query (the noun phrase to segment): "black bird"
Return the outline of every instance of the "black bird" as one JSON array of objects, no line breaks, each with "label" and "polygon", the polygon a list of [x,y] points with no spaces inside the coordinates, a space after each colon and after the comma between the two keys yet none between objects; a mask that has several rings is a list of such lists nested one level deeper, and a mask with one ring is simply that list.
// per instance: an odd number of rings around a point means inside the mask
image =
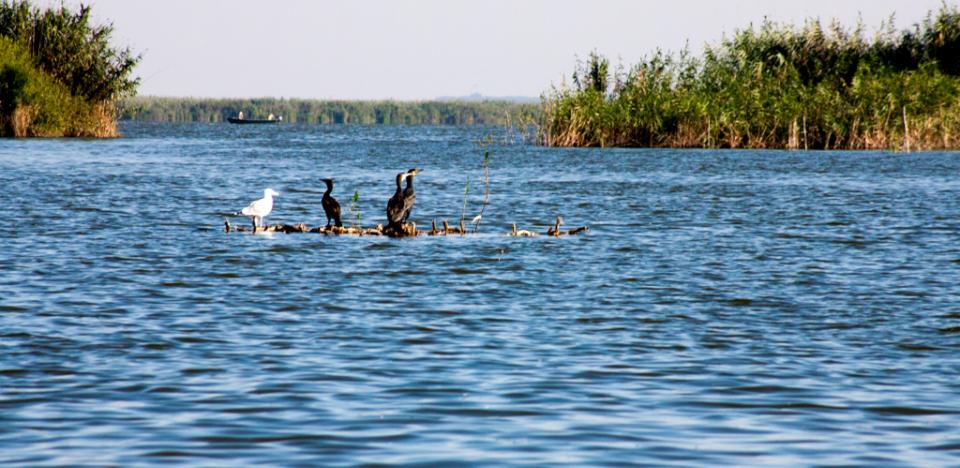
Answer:
[{"label": "black bird", "polygon": [[326,185],[326,190],[322,198],[322,204],[327,220],[327,228],[331,223],[331,219],[337,227],[342,227],[341,216],[341,207],[337,200],[330,195],[333,188],[333,179],[329,178],[321,179]]},{"label": "black bird", "polygon": [[388,226],[398,231],[402,229],[403,216],[405,212],[405,198],[401,184],[409,175],[408,173],[398,173],[396,177],[396,193],[389,199],[386,211],[388,223]]},{"label": "black bird", "polygon": [[404,199],[404,212],[401,223],[406,223],[412,212],[412,209],[416,199],[416,195],[414,189],[414,177],[423,169],[412,168],[407,173],[406,182],[406,186],[403,191]]}]

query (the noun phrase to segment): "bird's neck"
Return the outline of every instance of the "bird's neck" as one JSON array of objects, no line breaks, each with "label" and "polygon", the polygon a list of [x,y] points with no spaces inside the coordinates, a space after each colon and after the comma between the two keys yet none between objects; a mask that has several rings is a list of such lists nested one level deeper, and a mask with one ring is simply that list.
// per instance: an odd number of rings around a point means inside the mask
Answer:
[{"label": "bird's neck", "polygon": [[324,194],[324,196],[328,196],[331,194],[333,186],[329,183],[327,183],[326,186],[326,190]]}]

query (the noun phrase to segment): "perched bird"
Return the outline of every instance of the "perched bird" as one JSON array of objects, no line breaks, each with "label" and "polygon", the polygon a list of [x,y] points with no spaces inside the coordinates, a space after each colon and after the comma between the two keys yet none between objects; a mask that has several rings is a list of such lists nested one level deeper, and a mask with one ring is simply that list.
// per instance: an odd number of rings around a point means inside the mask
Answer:
[{"label": "perched bird", "polygon": [[271,188],[264,189],[264,197],[253,202],[249,205],[241,210],[239,214],[253,218],[254,225],[258,227],[262,225],[262,219],[271,213],[273,206],[273,197],[280,195]]},{"label": "perched bird", "polygon": [[403,219],[405,212],[405,198],[402,186],[403,180],[409,176],[409,173],[397,173],[396,180],[396,190],[394,195],[389,199],[386,210],[388,226],[396,230],[400,230],[402,225]]},{"label": "perched bird", "polygon": [[337,200],[330,195],[333,188],[333,179],[329,178],[321,179],[326,185],[326,190],[322,198],[322,204],[327,220],[327,227],[329,227],[332,219],[336,227],[342,227],[341,216],[341,207]]},{"label": "perched bird", "polygon": [[416,195],[414,189],[414,177],[422,171],[422,169],[412,168],[407,173],[406,182],[406,186],[403,191],[404,201],[404,211],[401,223],[402,224],[406,223],[412,212],[412,209],[416,199]]}]

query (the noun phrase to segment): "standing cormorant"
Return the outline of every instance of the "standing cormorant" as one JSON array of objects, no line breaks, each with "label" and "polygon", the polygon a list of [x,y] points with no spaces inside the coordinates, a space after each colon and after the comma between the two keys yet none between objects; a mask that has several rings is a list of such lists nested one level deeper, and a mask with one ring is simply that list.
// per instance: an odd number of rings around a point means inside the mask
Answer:
[{"label": "standing cormorant", "polygon": [[386,211],[388,223],[388,226],[396,230],[402,230],[403,216],[405,212],[405,198],[401,184],[410,174],[401,172],[396,175],[396,190],[394,195],[389,199]]},{"label": "standing cormorant", "polygon": [[341,216],[341,207],[337,200],[330,195],[333,188],[333,179],[329,178],[325,178],[321,180],[326,184],[326,190],[323,195],[322,200],[322,204],[327,220],[327,227],[331,226],[331,219],[337,227],[342,227]]},{"label": "standing cormorant", "polygon": [[407,173],[406,182],[406,186],[403,191],[404,201],[404,212],[401,223],[405,224],[410,216],[414,204],[416,199],[413,182],[414,182],[414,177],[423,169],[412,168]]}]

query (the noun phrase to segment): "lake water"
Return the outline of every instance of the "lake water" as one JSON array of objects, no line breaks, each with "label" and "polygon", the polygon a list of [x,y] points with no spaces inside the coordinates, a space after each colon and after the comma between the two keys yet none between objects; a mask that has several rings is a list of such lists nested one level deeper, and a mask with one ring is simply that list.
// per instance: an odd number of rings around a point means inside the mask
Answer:
[{"label": "lake water", "polygon": [[[105,141],[0,140],[0,206],[6,208],[0,274],[0,464],[13,466],[186,464],[213,465],[445,464],[706,465],[959,465],[960,454],[960,154],[609,149],[550,149],[518,144],[493,144],[490,202],[477,235],[407,238],[225,233],[222,219],[273,188],[281,194],[267,222],[322,224],[322,177],[333,176],[345,219],[355,190],[362,225],[382,223],[396,172],[421,166],[413,217],[421,228],[434,220],[459,220],[469,175],[468,220],[479,212],[483,191],[481,139],[497,129],[441,127],[126,125],[125,138]],[[589,225],[587,234],[567,237],[508,238],[509,226],[543,232],[560,214],[567,228]]]}]

